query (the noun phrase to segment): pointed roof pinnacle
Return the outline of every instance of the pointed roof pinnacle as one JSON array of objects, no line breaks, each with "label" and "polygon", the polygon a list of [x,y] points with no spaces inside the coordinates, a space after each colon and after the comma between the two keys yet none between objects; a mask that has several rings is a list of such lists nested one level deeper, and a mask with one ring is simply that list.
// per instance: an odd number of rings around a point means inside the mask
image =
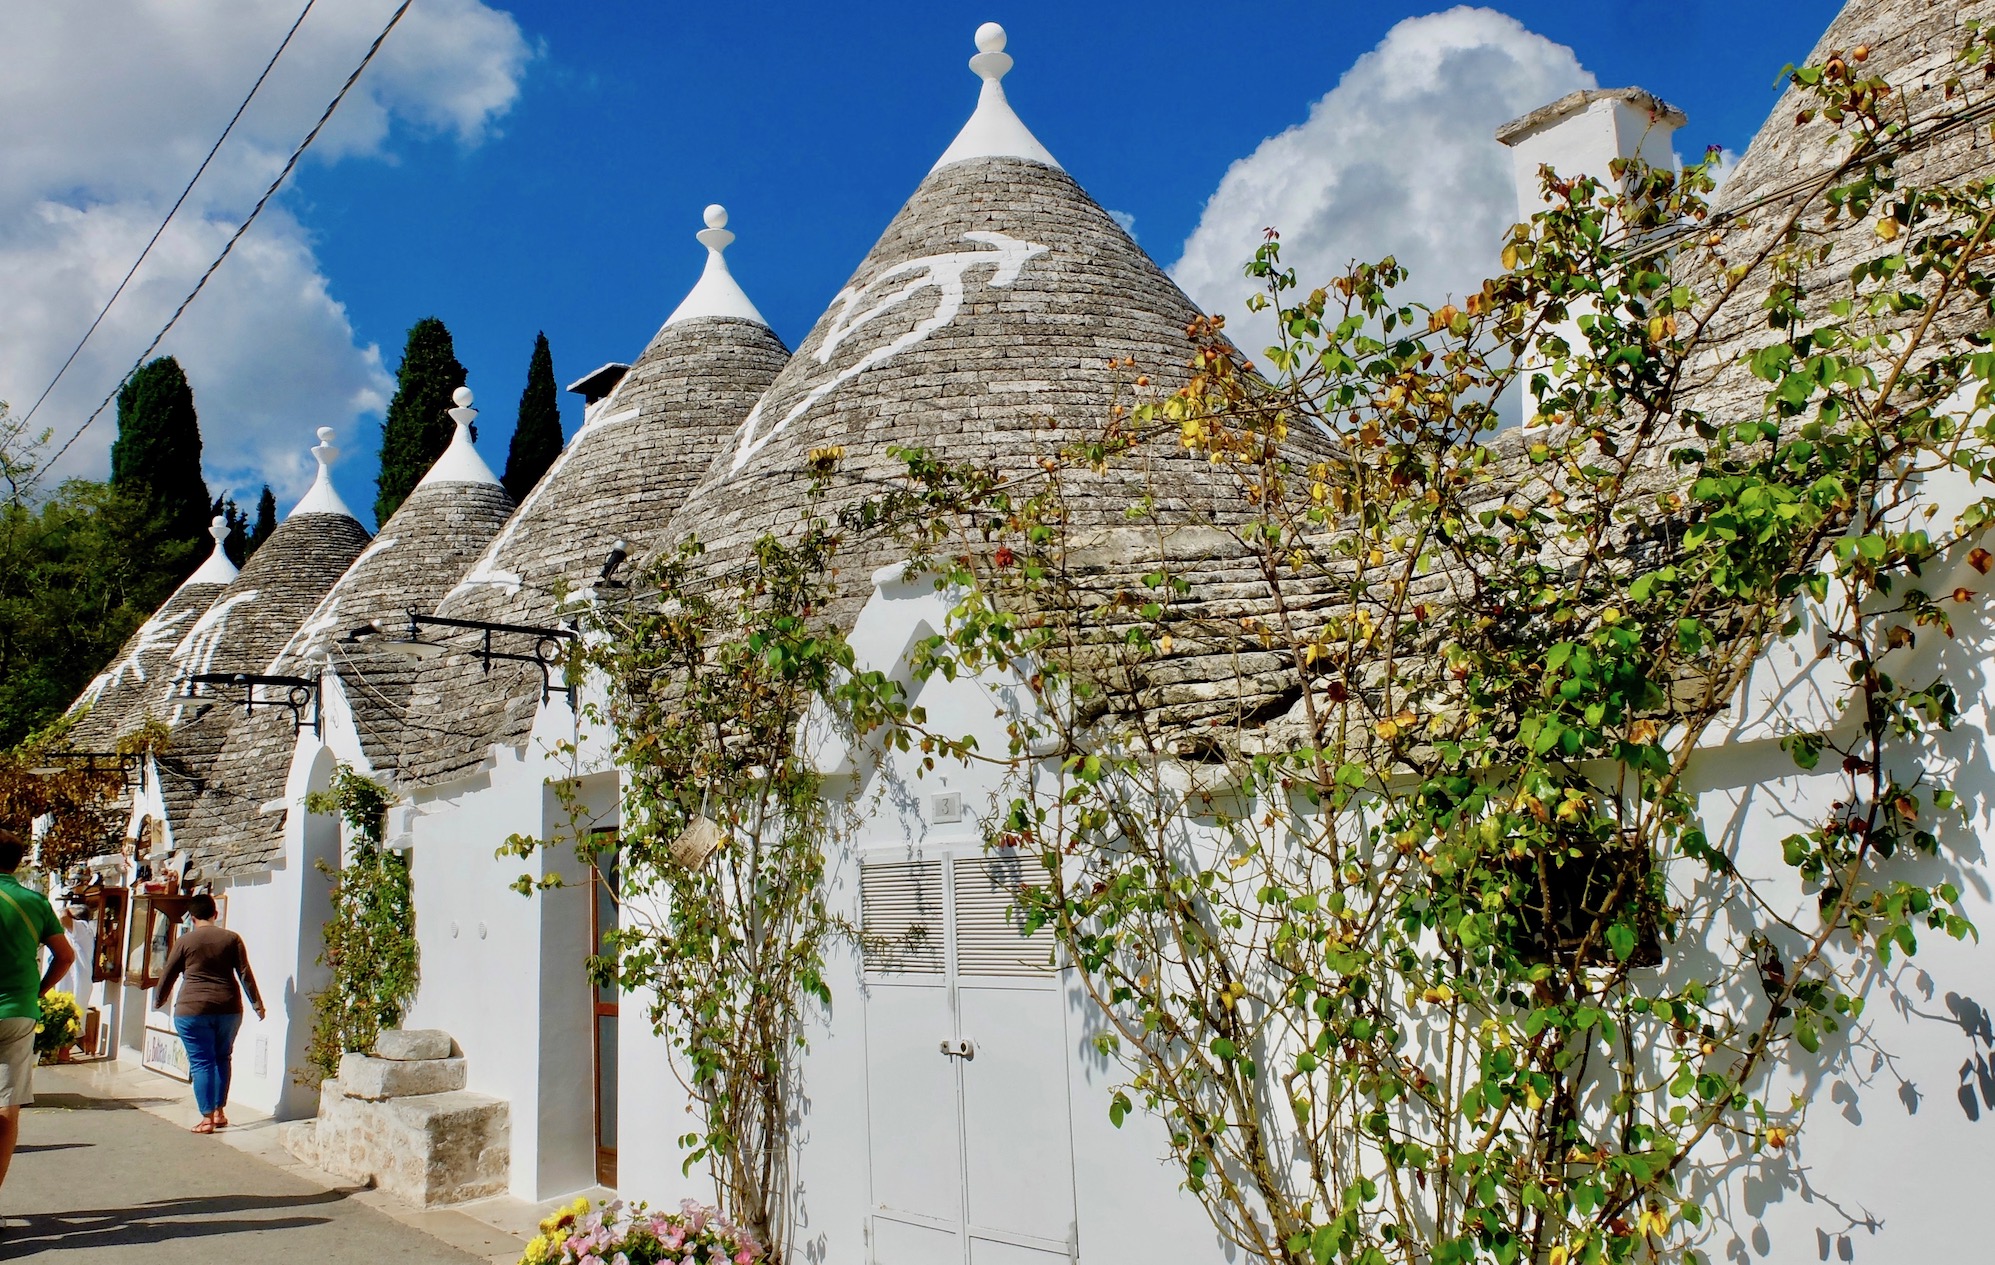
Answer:
[{"label": "pointed roof pinnacle", "polygon": [[307,492],[293,508],[287,518],[303,514],[325,514],[355,517],[333,487],[330,477],[330,466],[341,451],[333,444],[334,432],[331,427],[319,427],[316,433],[320,443],[310,450],[319,465],[314,482]]},{"label": "pointed roof pinnacle", "polygon": [[184,584],[213,584],[226,585],[236,578],[239,570],[227,557],[223,544],[230,530],[222,515],[216,515],[212,520],[209,532],[214,542],[211,553],[198,569],[188,577]]},{"label": "pointed roof pinnacle", "polygon": [[1008,40],[1003,27],[990,21],[977,29],[975,40],[980,53],[970,59],[969,66],[983,81],[975,111],[931,171],[956,162],[983,157],[1017,157],[1060,169],[1060,164],[1033,135],[1010,107],[1000,82],[1013,65],[1013,59],[1003,51]]},{"label": "pointed roof pinnacle", "polygon": [[725,228],[729,218],[723,205],[713,204],[704,209],[704,222],[708,226],[694,236],[709,251],[705,267],[696,284],[665,322],[666,326],[702,318],[730,318],[747,320],[767,326],[765,319],[732,276],[722,253],[736,236]]},{"label": "pointed roof pinnacle", "polygon": [[451,443],[419,481],[418,486],[446,483],[461,483],[499,485],[500,481],[475,450],[469,427],[477,415],[472,390],[461,385],[453,394],[454,407],[447,411],[455,424],[455,431]]}]

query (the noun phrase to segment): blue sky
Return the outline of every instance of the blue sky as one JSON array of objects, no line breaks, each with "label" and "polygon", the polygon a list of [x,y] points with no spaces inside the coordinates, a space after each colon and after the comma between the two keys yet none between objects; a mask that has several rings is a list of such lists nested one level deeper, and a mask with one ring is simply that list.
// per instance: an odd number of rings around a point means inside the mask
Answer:
[{"label": "blue sky", "polygon": [[[436,314],[451,328],[483,410],[481,449],[499,467],[536,329],[547,331],[563,383],[607,360],[631,360],[695,278],[703,256],[691,238],[706,202],[725,202],[741,240],[728,252],[737,277],[781,335],[795,345],[969,113],[976,83],[964,66],[978,22],[1003,21],[1017,65],[1005,86],[1023,120],[1103,205],[1131,216],[1140,242],[1167,267],[1176,263],[1222,177],[1267,138],[1296,124],[1402,21],[1443,7],[1411,4],[931,3],[864,6],[502,2],[418,0],[432,24],[400,31],[402,63],[380,63],[377,130],[331,147],[296,175],[269,232],[294,258],[267,264],[265,291],[317,285],[311,337],[280,341],[281,313],[263,320],[273,345],[258,355],[258,324],[189,323],[186,348],[218,486],[302,477],[301,454],[313,424],[337,424],[348,452],[337,482],[356,509],[371,504],[379,388],[415,318]],[[1689,113],[1677,151],[1744,147],[1770,107],[1780,66],[1805,54],[1838,7],[1823,0],[1683,0],[1671,5],[1601,0],[1491,5],[1574,57],[1601,87],[1639,83]],[[216,94],[163,92],[130,104],[178,129],[152,184],[120,192],[88,167],[49,176],[37,206],[97,208],[126,195],[135,226],[178,187],[296,11],[296,0],[268,0],[251,21],[236,11],[230,55],[205,71]],[[261,150],[204,210],[221,227],[253,197],[256,179],[349,67],[379,15],[326,35],[321,57],[299,57],[288,115],[274,91]],[[101,396],[170,306],[177,274],[199,272],[197,241],[160,261],[157,293],[137,296],[41,417],[65,430]],[[1466,82],[1458,95],[1443,81],[1412,104],[1474,141],[1503,123]],[[274,416],[257,417],[254,401],[292,390],[321,342],[359,366],[324,370],[326,407],[300,387]],[[0,351],[0,396],[23,408],[52,370]],[[1413,181],[1453,152],[1385,146],[1377,157]],[[468,88],[424,98],[426,68]],[[88,307],[47,314],[47,342],[68,344],[55,332]],[[1550,92],[1566,73],[1549,52],[1535,62]],[[221,281],[200,302],[246,308]],[[78,451],[98,463],[112,427],[105,430]],[[63,37],[86,54],[105,28]],[[1384,239],[1388,224],[1355,236],[1356,249]],[[351,345],[340,353],[337,317],[343,310]],[[1402,39],[1397,57],[1417,56],[1421,39]],[[100,134],[132,126],[111,113]]]}]

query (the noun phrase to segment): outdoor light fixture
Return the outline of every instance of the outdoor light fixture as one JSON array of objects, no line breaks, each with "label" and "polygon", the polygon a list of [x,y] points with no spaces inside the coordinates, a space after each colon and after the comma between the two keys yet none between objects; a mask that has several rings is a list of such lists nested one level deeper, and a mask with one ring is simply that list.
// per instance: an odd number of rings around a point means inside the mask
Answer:
[{"label": "outdoor light fixture", "polygon": [[628,557],[627,543],[619,538],[614,543],[603,565],[596,588],[628,588],[628,582],[614,579],[614,575]]},{"label": "outdoor light fixture", "polygon": [[65,749],[45,752],[43,757],[52,763],[46,766],[28,769],[31,776],[50,777],[77,770],[92,774],[107,774],[115,770],[127,786],[135,785],[134,774],[143,775],[143,759],[141,755]]},{"label": "outdoor light fixture", "polygon": [[[181,678],[182,691],[175,697],[182,699],[207,698],[197,687],[242,687],[244,715],[253,715],[257,704],[285,707],[292,713],[295,734],[309,724],[316,736],[323,736],[321,720],[321,680],[319,676],[305,677],[239,673],[200,673]],[[283,690],[281,695],[257,697],[258,688]]]},{"label": "outdoor light fixture", "polygon": [[[562,644],[579,636],[572,628],[554,628],[449,618],[406,611],[405,621],[381,619],[351,631],[342,639],[343,643],[377,648],[409,659],[430,659],[454,652],[476,656],[487,673],[495,661],[533,663],[541,669],[543,704],[555,692],[566,694],[572,705],[574,698],[572,686],[552,684],[562,665]],[[506,650],[495,644],[495,638],[512,638],[531,647],[530,651]],[[448,639],[463,631],[481,634],[475,644],[453,643]],[[423,632],[432,629],[445,630],[437,640],[426,639]]]}]

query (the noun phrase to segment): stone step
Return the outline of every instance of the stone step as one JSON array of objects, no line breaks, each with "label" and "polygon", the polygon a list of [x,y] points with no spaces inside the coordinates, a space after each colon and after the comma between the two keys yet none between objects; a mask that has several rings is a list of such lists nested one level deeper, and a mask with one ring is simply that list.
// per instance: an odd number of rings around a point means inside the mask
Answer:
[{"label": "stone step", "polygon": [[502,1194],[508,1183],[510,1127],[508,1103],[491,1097],[459,1090],[384,1099],[363,1098],[349,1093],[339,1078],[323,1082],[318,1118],[285,1127],[279,1135],[285,1147],[301,1160],[343,1179],[371,1181],[378,1189],[417,1206],[434,1207]]}]

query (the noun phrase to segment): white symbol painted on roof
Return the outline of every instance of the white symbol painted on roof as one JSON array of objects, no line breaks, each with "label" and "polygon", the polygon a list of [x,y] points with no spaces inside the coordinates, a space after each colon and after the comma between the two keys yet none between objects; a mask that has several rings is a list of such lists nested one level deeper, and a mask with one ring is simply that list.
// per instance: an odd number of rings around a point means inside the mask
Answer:
[{"label": "white symbol painted on roof", "polygon": [[362,564],[397,544],[397,537],[375,537],[321,601],[316,611],[294,635],[271,663],[267,673],[274,674],[287,658],[313,659],[321,655],[327,635],[339,630],[338,626],[343,617],[342,605],[351,582],[359,583],[355,576],[371,578]]},{"label": "white symbol painted on roof", "polygon": [[146,681],[145,656],[173,647],[182,636],[179,626],[196,611],[190,607],[179,611],[170,616],[156,615],[140,627],[137,636],[137,642],[131,654],[96,679],[85,700],[94,703],[103,690],[120,686],[128,674],[140,685]]},{"label": "white symbol painted on roof", "polygon": [[990,264],[994,270],[987,284],[1006,288],[1016,280],[1026,263],[1049,248],[993,231],[966,232],[963,240],[987,245],[993,249],[951,252],[914,258],[884,271],[862,287],[842,290],[832,303],[833,316],[829,331],[814,355],[819,364],[828,364],[839,347],[869,324],[896,310],[926,289],[939,291],[935,311],[894,340],[875,348],[812,389],[762,434],[763,403],[758,403],[743,424],[731,469],[738,472],[761,448],[817,402],[861,374],[926,339],[953,321],[964,306],[966,275],[973,268]]},{"label": "white symbol painted on roof", "polygon": [[[188,632],[172,653],[171,660],[181,677],[203,674],[209,671],[214,657],[227,630],[228,617],[234,608],[254,601],[260,591],[247,590],[227,596],[209,608]],[[183,708],[176,706],[173,720],[177,720]],[[174,693],[173,684],[169,683],[169,699]]]}]

